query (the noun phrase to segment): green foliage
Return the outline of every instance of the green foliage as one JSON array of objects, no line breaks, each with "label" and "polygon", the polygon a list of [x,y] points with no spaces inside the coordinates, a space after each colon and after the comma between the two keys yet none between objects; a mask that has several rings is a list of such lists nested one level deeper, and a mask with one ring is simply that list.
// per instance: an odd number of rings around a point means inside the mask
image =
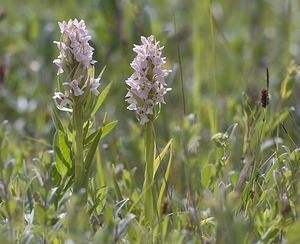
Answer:
[{"label": "green foliage", "polygon": [[58,172],[62,177],[72,169],[71,150],[68,142],[65,137],[64,133],[60,130],[57,130],[54,136],[54,146],[53,144],[54,152],[54,159],[56,163],[56,167]]},{"label": "green foliage", "polygon": [[[299,63],[299,4],[296,0],[226,1],[202,1],[146,0],[142,1],[92,0],[85,1],[29,0],[21,6],[19,1],[3,0],[0,7],[0,243],[118,243],[299,243],[300,185],[300,164]],[[73,125],[69,123],[69,113],[53,110],[52,96],[57,82],[62,90],[64,80],[55,81],[57,69],[52,62],[58,54],[53,40],[59,40],[57,21],[76,17],[84,19],[93,37],[91,45],[95,48],[94,59],[98,61],[90,72],[107,67],[100,72],[103,82],[100,87],[101,93],[97,98],[87,97],[83,119],[84,160],[90,174],[84,179],[88,187],[87,196],[73,193],[74,176],[72,138]],[[166,81],[172,89],[165,98],[166,104],[155,122],[156,146],[151,186],[153,190],[153,224],[145,224],[144,200],[147,189],[143,189],[145,163],[143,131],[133,114],[127,111],[124,97],[127,92],[124,80],[133,72],[129,63],[133,57],[132,46],[140,40],[140,36],[154,34],[164,47],[167,62],[165,68],[173,70]],[[269,105],[262,109],[259,97],[262,89],[266,87],[265,70],[268,66],[270,72]],[[80,205],[84,197],[88,200],[85,206]]]},{"label": "green foliage", "polygon": [[299,67],[293,62],[292,62],[289,67],[288,67],[286,76],[282,82],[281,86],[281,90],[280,93],[282,98],[285,99],[286,99],[291,96],[294,86],[296,76],[299,71]]}]

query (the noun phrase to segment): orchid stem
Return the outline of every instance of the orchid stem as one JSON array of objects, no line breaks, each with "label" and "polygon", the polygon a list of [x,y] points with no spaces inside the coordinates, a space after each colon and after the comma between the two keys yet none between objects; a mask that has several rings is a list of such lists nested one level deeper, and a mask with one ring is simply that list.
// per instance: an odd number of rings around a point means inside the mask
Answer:
[{"label": "orchid stem", "polygon": [[75,177],[74,188],[74,192],[77,192],[81,190],[79,189],[85,188],[84,179],[84,167],[83,162],[84,164],[83,149],[83,112],[82,107],[78,100],[74,102],[73,113],[73,124],[74,128],[73,141],[73,145],[75,161]]},{"label": "orchid stem", "polygon": [[145,176],[143,190],[144,188],[145,196],[144,203],[145,219],[146,223],[151,224],[152,224],[153,218],[153,191],[152,186],[153,174],[153,170],[156,151],[155,140],[153,123],[150,121],[145,124],[145,151],[146,163]]}]

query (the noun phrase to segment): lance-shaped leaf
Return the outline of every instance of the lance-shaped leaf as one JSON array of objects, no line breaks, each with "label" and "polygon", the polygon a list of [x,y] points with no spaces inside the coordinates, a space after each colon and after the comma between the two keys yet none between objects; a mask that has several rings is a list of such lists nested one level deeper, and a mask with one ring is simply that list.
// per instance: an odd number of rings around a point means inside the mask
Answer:
[{"label": "lance-shaped leaf", "polygon": [[167,153],[169,148],[170,148],[172,143],[172,138],[167,144],[165,147],[157,157],[155,160],[154,165],[153,178],[154,178],[160,164],[160,163],[164,157],[166,153]]},{"label": "lance-shaped leaf", "polygon": [[56,129],[56,130],[60,130],[60,131],[64,132],[64,128],[57,113],[55,109],[53,109],[51,114],[54,125]]},{"label": "lance-shaped leaf", "polygon": [[90,141],[85,142],[88,144],[91,144],[86,157],[85,162],[85,166],[88,173],[93,159],[98,145],[101,138],[102,138],[114,128],[117,123],[117,121],[114,121],[102,127],[98,130],[92,134],[94,138],[91,138]]},{"label": "lance-shaped leaf", "polygon": [[[104,137],[116,126],[117,122],[118,121],[113,121],[100,128],[102,129],[102,133],[100,137],[101,140]],[[94,140],[98,133],[98,131],[96,131],[91,134],[85,139],[84,144],[85,147],[91,144]]]},{"label": "lance-shaped leaf", "polygon": [[54,136],[54,141],[53,145],[54,151],[54,157],[56,164],[57,171],[58,171],[60,175],[64,175],[65,174],[71,169],[72,165],[71,154],[71,150],[68,144],[65,136],[63,132],[59,130],[57,130]]},{"label": "lance-shaped leaf", "polygon": [[91,117],[93,117],[96,113],[100,106],[101,106],[109,91],[112,83],[109,83],[101,93],[98,97],[98,98],[93,109],[91,113]]},{"label": "lance-shaped leaf", "polygon": [[159,194],[159,196],[157,201],[157,205],[156,206],[158,215],[160,216],[160,207],[162,203],[163,198],[167,185],[168,179],[170,174],[172,162],[173,148],[172,139],[169,141],[171,142],[169,146],[170,148],[170,152],[169,159],[167,167],[163,181]]},{"label": "lance-shaped leaf", "polygon": [[299,71],[299,66],[297,66],[293,61],[289,66],[287,70],[287,72],[286,76],[282,82],[281,84],[281,88],[280,93],[282,98],[285,99],[286,99],[291,96],[293,89],[295,81],[295,78],[297,74]]}]

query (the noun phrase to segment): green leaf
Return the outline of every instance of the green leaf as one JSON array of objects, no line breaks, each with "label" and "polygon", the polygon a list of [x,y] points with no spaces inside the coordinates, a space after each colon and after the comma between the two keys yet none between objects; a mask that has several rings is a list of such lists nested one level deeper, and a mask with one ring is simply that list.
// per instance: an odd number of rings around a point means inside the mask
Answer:
[{"label": "green leaf", "polygon": [[62,177],[61,176],[58,172],[57,170],[56,163],[53,164],[55,165],[51,167],[50,171],[51,177],[55,186],[58,186],[60,183]]},{"label": "green leaf", "polygon": [[300,225],[300,221],[297,221],[286,229],[286,236],[289,244],[290,243],[300,243],[300,237],[299,233]]},{"label": "green leaf", "polygon": [[156,173],[160,164],[160,163],[164,157],[170,147],[172,143],[172,138],[167,144],[160,154],[159,154],[155,160],[154,164],[153,179],[154,179]]},{"label": "green leaf", "polygon": [[101,139],[105,137],[117,124],[119,122],[116,120],[114,121],[113,121],[109,123],[102,127],[102,132]]},{"label": "green leaf", "polygon": [[64,128],[56,111],[56,109],[53,109],[51,114],[54,125],[56,129],[56,130],[60,130],[60,131],[64,132]]},{"label": "green leaf", "polygon": [[91,117],[93,117],[95,115],[99,108],[101,106],[109,91],[112,83],[109,83],[101,93],[98,97],[98,98],[93,109],[91,113]]},{"label": "green leaf", "polygon": [[[173,149],[173,145],[174,144],[170,143],[170,153],[169,160],[167,168],[160,191],[159,196],[157,202],[157,212],[160,217],[160,207],[162,203],[164,193],[167,185],[168,179],[171,169],[172,161]],[[169,141],[172,142],[172,139]]]},{"label": "green leaf", "polygon": [[63,176],[65,174],[72,168],[71,151],[71,150],[68,144],[65,136],[63,132],[59,130],[57,130],[54,136],[54,141],[53,145],[54,151],[54,158],[56,163],[56,167],[59,174]]},{"label": "green leaf", "polygon": [[41,205],[37,204],[36,204],[34,208],[34,224],[41,225],[45,224],[45,222],[47,218],[47,214],[45,210]]},{"label": "green leaf", "polygon": [[281,97],[285,99],[289,97],[292,93],[292,89],[294,85],[294,79],[288,76],[287,78],[286,76],[282,83],[281,88]]},{"label": "green leaf", "polygon": [[299,68],[293,61],[288,67],[286,76],[282,82],[281,87],[281,88],[280,92],[282,99],[286,99],[290,97],[292,93],[294,87],[295,79],[296,76],[299,71]]},{"label": "green leaf", "polygon": [[95,68],[93,64],[89,69],[88,72],[88,73],[90,77],[94,77],[95,72]]},{"label": "green leaf", "polygon": [[[102,130],[102,134],[100,138],[101,139],[107,135],[116,125],[118,121],[112,121],[101,128]],[[98,131],[96,131],[91,134],[85,139],[84,144],[85,147],[91,144],[97,135],[98,133]]]},{"label": "green leaf", "polygon": [[232,137],[233,138],[235,131],[238,125],[238,123],[234,123],[230,125],[226,131],[226,133],[231,141]]},{"label": "green leaf", "polygon": [[58,75],[57,78],[57,82],[58,90],[63,93],[65,92],[65,86],[63,85],[63,81],[62,76]]},{"label": "green leaf", "polygon": [[83,137],[85,141],[88,132],[90,128],[91,122],[89,121],[87,121],[84,127],[84,130]]},{"label": "green leaf", "polygon": [[167,215],[166,218],[165,216],[163,221],[162,228],[162,240],[165,242],[167,236],[168,228],[169,219]]},{"label": "green leaf", "polygon": [[213,175],[212,169],[212,165],[208,164],[209,165],[204,166],[202,170],[201,171],[201,175],[202,183],[205,188],[208,188],[209,185],[211,180],[211,176]]},{"label": "green leaf", "polygon": [[281,124],[279,123],[282,123],[287,117],[292,109],[293,108],[285,108],[284,110],[280,112],[280,114],[273,119],[274,120],[270,122],[270,128],[269,130],[271,131],[275,129],[277,129],[275,128]]},{"label": "green leaf", "polygon": [[87,172],[89,172],[91,164],[95,154],[97,148],[102,134],[102,128],[100,128],[96,133],[96,134],[92,142],[86,157],[85,160],[84,164],[86,168]]},{"label": "green leaf", "polygon": [[94,132],[89,135],[84,141],[84,147],[85,147],[91,144],[94,139],[98,133],[98,130]]},{"label": "green leaf", "polygon": [[118,183],[116,174],[115,169],[114,163],[112,166],[112,172],[113,182],[115,190],[117,197],[117,198],[119,201],[123,199],[123,197]]},{"label": "green leaf", "polygon": [[290,158],[291,160],[295,162],[300,162],[300,149],[298,148],[297,148],[291,153]]},{"label": "green leaf", "polygon": [[93,136],[93,137],[89,143],[91,145],[87,154],[84,165],[85,165],[87,172],[89,172],[91,164],[97,149],[97,147],[101,138],[102,138],[107,134],[114,128],[117,123],[117,121],[114,121],[102,127],[97,131],[92,134]]}]

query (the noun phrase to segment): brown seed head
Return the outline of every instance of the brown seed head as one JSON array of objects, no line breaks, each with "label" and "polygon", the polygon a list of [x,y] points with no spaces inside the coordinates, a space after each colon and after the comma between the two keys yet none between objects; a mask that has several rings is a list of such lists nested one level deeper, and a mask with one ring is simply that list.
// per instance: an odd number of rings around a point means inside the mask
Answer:
[{"label": "brown seed head", "polygon": [[267,89],[263,89],[261,92],[261,104],[263,108],[267,108],[266,107],[269,103],[269,94]]}]

